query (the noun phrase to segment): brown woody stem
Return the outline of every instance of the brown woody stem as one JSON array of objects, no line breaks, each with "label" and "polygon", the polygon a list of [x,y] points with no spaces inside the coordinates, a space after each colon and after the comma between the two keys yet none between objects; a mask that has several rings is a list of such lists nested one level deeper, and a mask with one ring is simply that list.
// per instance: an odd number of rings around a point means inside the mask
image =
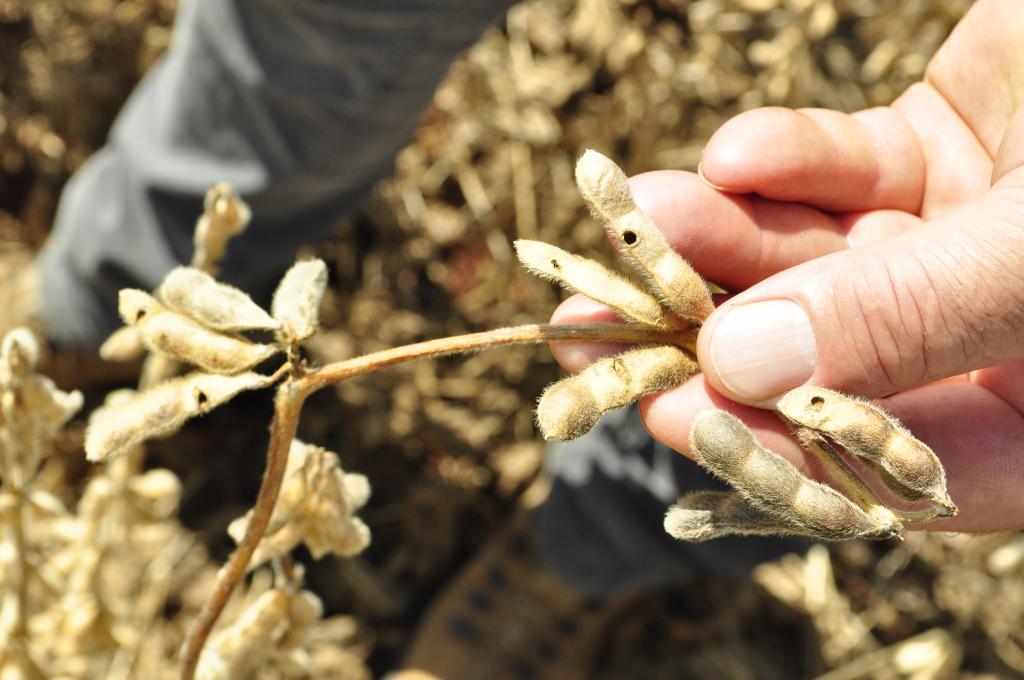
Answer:
[{"label": "brown woody stem", "polygon": [[192,680],[204,645],[232,593],[246,573],[249,563],[267,528],[282,484],[291,442],[295,434],[302,405],[310,394],[331,384],[400,363],[426,358],[477,351],[488,348],[519,344],[536,344],[559,341],[579,341],[636,344],[674,344],[693,352],[697,330],[670,331],[618,324],[560,325],[537,324],[506,328],[415,343],[333,363],[287,380],[278,389],[263,481],[243,538],[219,574],[215,587],[193,624],[181,651],[181,680]]},{"label": "brown woody stem", "polygon": [[536,344],[560,341],[579,341],[636,344],[674,344],[693,351],[697,330],[671,331],[619,324],[562,325],[537,324],[512,327],[415,343],[329,364],[306,375],[300,382],[312,392],[334,383],[395,364],[425,358],[478,351],[487,348],[519,344]]},{"label": "brown woody stem", "polygon": [[248,565],[268,526],[284,478],[290,446],[295,434],[302,405],[309,393],[297,386],[294,381],[289,380],[279,386],[275,399],[275,410],[269,441],[266,467],[260,489],[243,537],[219,574],[214,589],[193,624],[182,648],[181,680],[192,680],[204,645],[232,593],[247,571]]}]

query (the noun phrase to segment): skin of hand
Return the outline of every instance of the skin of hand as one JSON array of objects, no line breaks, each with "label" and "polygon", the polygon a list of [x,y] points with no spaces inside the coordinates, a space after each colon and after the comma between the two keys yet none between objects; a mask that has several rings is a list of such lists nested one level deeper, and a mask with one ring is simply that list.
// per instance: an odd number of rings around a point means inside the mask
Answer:
[{"label": "skin of hand", "polygon": [[[732,118],[710,139],[701,162],[705,182],[692,173],[665,171],[646,173],[630,180],[636,200],[681,254],[708,279],[733,292],[703,325],[697,353],[704,372],[680,387],[640,402],[645,425],[655,438],[687,455],[691,421],[702,410],[721,407],[743,418],[764,444],[814,474],[821,474],[769,411],[758,410],[797,385],[816,384],[875,399],[935,450],[948,470],[950,494],[962,511],[957,518],[931,526],[941,530],[988,531],[1024,528],[1024,223],[1024,40],[1024,5],[1018,0],[980,0],[969,11],[928,66],[925,78],[888,106],[847,114],[818,109],[762,108]],[[612,311],[578,295],[566,301],[552,316],[555,323],[613,321]],[[552,345],[555,356],[567,370],[576,370],[615,349],[605,345]]]}]

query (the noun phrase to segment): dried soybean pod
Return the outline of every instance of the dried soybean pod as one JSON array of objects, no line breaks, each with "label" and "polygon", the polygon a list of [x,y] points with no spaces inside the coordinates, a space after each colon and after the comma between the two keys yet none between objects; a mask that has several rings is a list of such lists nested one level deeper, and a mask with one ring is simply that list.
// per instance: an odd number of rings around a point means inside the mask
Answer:
[{"label": "dried soybean pod", "polygon": [[273,346],[253,343],[243,339],[208,329],[189,317],[167,309],[152,297],[142,291],[124,288],[119,295],[119,311],[124,321],[135,328],[145,346],[150,350],[175,359],[191,363],[209,372],[228,374],[240,373],[251,368],[277,353],[278,349]]},{"label": "dried soybean pod", "polygon": [[236,621],[218,631],[200,657],[195,676],[198,680],[232,680],[249,677],[265,662],[269,650],[275,649],[281,636],[287,632],[290,625],[288,618],[292,596],[283,588],[278,587],[263,593],[244,609]]},{"label": "dried soybean pod", "polygon": [[587,150],[576,165],[576,181],[583,197],[592,211],[604,224],[605,228],[619,245],[620,255],[643,277],[653,292],[676,313],[682,317],[702,321],[715,309],[708,288],[702,279],[682,257],[671,248],[658,228],[637,206],[631,194],[626,176],[616,164],[596,151]]},{"label": "dried soybean pod", "polygon": [[958,511],[947,491],[945,469],[933,451],[883,410],[871,403],[820,387],[804,386],[790,391],[780,399],[776,407],[779,413],[793,424],[814,430],[850,453],[866,461],[879,475],[888,488],[901,498],[910,502],[929,501],[937,505],[943,516],[954,516]]},{"label": "dried soybean pod", "polygon": [[217,183],[210,187],[204,198],[204,212],[197,222],[194,234],[194,244],[195,248],[191,265],[210,274],[216,275],[226,251],[228,241],[245,230],[251,219],[251,211],[247,204],[238,196],[230,185],[225,183]]},{"label": "dried soybean pod", "polygon": [[735,492],[719,491],[696,491],[685,495],[669,508],[664,519],[664,527],[667,533],[680,540],[698,542],[730,535],[798,535],[803,533],[803,528],[753,507]]},{"label": "dried soybean pod", "polygon": [[620,275],[589,259],[575,255],[543,242],[519,239],[514,244],[519,261],[532,273],[557,283],[571,291],[581,293],[616,310],[627,319],[657,328],[668,329],[677,328],[687,325],[672,315],[667,314],[664,307],[651,295]]},{"label": "dried soybean pod", "polygon": [[846,540],[859,537],[886,538],[902,535],[902,526],[893,518],[887,522],[868,514],[834,489],[805,477],[789,462],[759,444],[751,431],[736,417],[724,411],[710,410],[698,414],[691,432],[690,441],[699,461],[711,472],[732,485],[745,500],[755,507],[795,525],[801,533],[827,540]]},{"label": "dried soybean pod", "polygon": [[281,324],[261,308],[244,292],[232,286],[218,282],[208,274],[192,267],[175,267],[165,278],[156,292],[157,299],[171,310],[188,316],[210,329],[226,332],[249,330],[276,330]]},{"label": "dried soybean pod", "polygon": [[25,327],[18,327],[7,332],[0,344],[0,363],[3,367],[4,379],[9,380],[27,375],[33,371],[38,363],[40,354],[38,341],[33,333]]},{"label": "dried soybean pod", "polygon": [[670,346],[659,346],[633,350],[597,361],[578,373],[553,384],[545,390],[538,403],[537,418],[543,437],[549,440],[569,440],[582,436],[594,426],[605,411],[626,405],[645,395],[666,390],[678,385],[699,371],[696,361],[681,349]]},{"label": "dried soybean pod", "polygon": [[206,413],[228,401],[240,392],[268,386],[273,381],[269,377],[250,372],[232,376],[198,373],[165,382],[124,399],[120,392],[117,399],[109,401],[91,414],[85,437],[85,448],[88,460],[103,461],[121,455],[145,440],[174,433],[190,418]]},{"label": "dried soybean pod", "polygon": [[325,291],[327,282],[327,271],[325,263],[320,259],[297,262],[286,272],[273,296],[271,311],[273,318],[281,322],[284,339],[290,344],[295,345],[309,338],[319,329],[319,305]]},{"label": "dried soybean pod", "polygon": [[124,326],[113,333],[104,341],[99,350],[100,357],[107,361],[116,362],[130,362],[141,358],[146,351],[137,330],[131,326]]},{"label": "dried soybean pod", "polygon": [[54,434],[70,420],[81,409],[84,399],[80,391],[65,392],[57,388],[56,384],[46,376],[35,374],[26,376],[21,386],[21,397],[25,406],[34,418],[43,425],[48,434]]}]

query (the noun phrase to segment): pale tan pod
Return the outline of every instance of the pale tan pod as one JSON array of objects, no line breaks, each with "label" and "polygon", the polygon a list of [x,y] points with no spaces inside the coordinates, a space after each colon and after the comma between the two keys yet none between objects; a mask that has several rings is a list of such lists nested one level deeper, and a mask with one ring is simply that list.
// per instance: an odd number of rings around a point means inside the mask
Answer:
[{"label": "pale tan pod", "polygon": [[39,355],[39,344],[35,336],[29,329],[22,327],[12,329],[6,334],[0,344],[0,361],[3,365],[5,371],[9,376],[22,375],[34,369],[38,363]]},{"label": "pale tan pod", "polygon": [[217,632],[204,650],[199,660],[196,672],[196,680],[240,680],[248,677],[265,662],[268,655],[276,650],[278,641],[288,633],[291,595],[282,588],[274,588],[262,594],[246,608],[235,622]]},{"label": "pale tan pod", "polygon": [[141,291],[133,289],[122,289],[119,294],[119,311],[124,321],[136,328],[143,343],[149,350],[184,362],[191,363],[209,372],[228,374],[240,373],[253,367],[277,353],[278,349],[271,345],[256,344],[240,338],[211,330],[188,317],[163,307],[156,299]]},{"label": "pale tan pod", "polygon": [[680,540],[698,542],[730,535],[791,535],[804,533],[803,527],[788,522],[754,507],[735,492],[706,490],[689,493],[678,499],[676,503],[668,509],[664,521],[664,527],[667,533]]},{"label": "pale tan pod", "polygon": [[875,469],[886,486],[902,499],[913,502],[930,501],[941,507],[945,516],[956,515],[957,508],[948,495],[945,470],[938,458],[930,448],[915,437],[894,418],[874,404],[820,387],[804,386],[787,392],[776,406],[779,413],[793,424],[814,430],[850,453],[864,460]]},{"label": "pale tan pod", "polygon": [[192,264],[208,273],[215,274],[226,252],[227,244],[230,238],[244,231],[251,219],[251,211],[247,204],[237,195],[232,187],[225,183],[219,183],[210,187],[204,199],[204,213],[198,220],[194,234],[195,249]]},{"label": "pale tan pod", "polygon": [[627,319],[658,328],[669,329],[685,325],[681,320],[668,314],[658,300],[623,277],[594,261],[575,255],[543,242],[520,239],[513,243],[520,262],[532,273],[555,282],[573,292],[579,292],[614,309]]},{"label": "pale tan pod", "polygon": [[[370,544],[370,529],[353,513],[366,503],[370,494],[370,485],[365,475],[343,472],[337,453],[293,439],[284,482],[269,525],[249,565],[250,569],[271,558],[285,556],[302,541],[317,559],[328,553],[349,556],[359,553]],[[237,543],[242,540],[252,511],[232,522],[227,531]]]},{"label": "pale tan pod", "polygon": [[26,377],[21,387],[21,393],[27,410],[33,417],[41,419],[48,435],[54,434],[62,427],[81,409],[84,400],[81,392],[77,390],[65,392],[59,389],[51,379],[41,375],[31,375]]},{"label": "pale tan pod", "polygon": [[240,392],[269,386],[272,382],[268,377],[252,372],[231,376],[197,373],[162,383],[150,389],[127,398],[119,391],[116,397],[92,413],[86,430],[85,447],[87,458],[92,461],[104,461],[127,452],[134,446],[145,440],[174,433],[190,418],[206,413],[228,401]]},{"label": "pale tan pod", "polygon": [[368,478],[365,475],[356,473],[345,473],[343,476],[343,487],[350,504],[353,509],[361,509],[368,501],[371,494],[371,489]]},{"label": "pale tan pod", "polygon": [[[330,454],[333,458],[322,472],[312,500],[312,515],[307,525],[303,540],[315,560],[330,552],[346,557],[361,553],[371,542],[371,534],[367,525],[353,513],[362,506],[355,501],[365,501],[369,494],[369,484],[365,476],[354,473],[343,473],[336,455]],[[365,493],[364,498],[350,498],[347,489],[358,486],[361,493]],[[356,478],[363,478],[359,483]]]},{"label": "pale tan pod", "polygon": [[249,330],[276,330],[281,324],[261,308],[244,292],[232,286],[218,282],[208,274],[192,267],[175,267],[165,278],[156,292],[156,298],[169,309],[191,317],[208,328],[219,331],[230,332]]},{"label": "pale tan pod", "polygon": [[136,329],[129,325],[118,329],[107,338],[99,349],[99,354],[102,359],[113,362],[131,362],[139,359],[145,354],[145,347]]},{"label": "pale tan pod", "polygon": [[801,532],[827,540],[846,540],[859,537],[886,538],[902,535],[903,527],[892,517],[887,523],[868,514],[834,489],[805,477],[788,461],[760,445],[750,430],[735,416],[720,410],[709,410],[698,414],[691,431],[690,442],[699,462],[714,474],[732,485],[741,496],[753,506],[799,527]]},{"label": "pale tan pod", "polygon": [[290,626],[288,631],[280,642],[280,648],[287,649],[298,646],[305,640],[305,636],[310,630],[323,616],[323,605],[320,599],[313,593],[307,590],[303,590],[293,595],[290,605],[289,616]]},{"label": "pale tan pod", "polygon": [[178,508],[182,492],[182,484],[178,477],[170,470],[162,469],[154,469],[130,478],[128,482],[128,488],[135,497],[141,508],[149,517],[162,518],[171,517]]},{"label": "pale tan pod", "polygon": [[700,370],[697,362],[681,349],[669,345],[636,349],[597,361],[576,374],[563,379],[547,388],[540,398],[537,409],[538,423],[545,440],[568,440],[577,438],[592,429],[604,412],[629,404],[645,395],[667,390],[680,384]]},{"label": "pale tan pod", "polygon": [[295,263],[286,273],[279,284],[272,301],[271,315],[281,323],[285,340],[292,344],[300,343],[315,334],[319,326],[319,306],[327,285],[327,265],[321,260],[315,259]]},{"label": "pale tan pod", "polygon": [[593,150],[587,150],[579,160],[576,167],[576,181],[581,194],[594,214],[603,222],[623,259],[643,277],[653,292],[679,316],[701,321],[715,309],[708,288],[702,279],[682,257],[671,248],[658,228],[639,208],[632,197],[626,176],[620,168],[608,158]]}]

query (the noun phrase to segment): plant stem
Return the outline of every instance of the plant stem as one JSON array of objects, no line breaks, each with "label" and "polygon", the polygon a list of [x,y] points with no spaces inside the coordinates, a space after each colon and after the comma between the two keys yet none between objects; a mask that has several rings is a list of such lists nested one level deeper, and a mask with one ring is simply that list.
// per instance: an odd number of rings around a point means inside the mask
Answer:
[{"label": "plant stem", "polygon": [[284,478],[290,446],[295,434],[302,405],[309,393],[297,386],[293,380],[288,380],[279,387],[275,399],[275,410],[268,447],[266,467],[257,499],[248,522],[244,536],[220,572],[214,589],[193,624],[182,648],[181,680],[192,680],[204,645],[234,589],[244,576],[252,556],[260,542],[269,523]]},{"label": "plant stem", "polygon": [[182,648],[181,680],[192,680],[204,645],[233,591],[245,574],[249,563],[267,528],[282,484],[291,442],[295,434],[302,405],[310,394],[333,383],[404,362],[515,344],[536,344],[557,341],[579,341],[636,344],[673,344],[694,352],[697,329],[670,331],[618,324],[559,325],[532,324],[419,342],[333,363],[287,380],[278,388],[263,481],[243,538],[220,573],[213,591],[194,622]]},{"label": "plant stem", "polygon": [[537,344],[558,341],[581,341],[632,344],[674,344],[694,352],[697,329],[688,329],[681,331],[667,331],[643,327],[604,323],[600,324],[573,325],[531,324],[426,341],[385,350],[354,358],[329,364],[309,373],[301,379],[301,384],[312,392],[334,383],[395,364],[425,358],[478,351],[487,348],[519,344]]}]

